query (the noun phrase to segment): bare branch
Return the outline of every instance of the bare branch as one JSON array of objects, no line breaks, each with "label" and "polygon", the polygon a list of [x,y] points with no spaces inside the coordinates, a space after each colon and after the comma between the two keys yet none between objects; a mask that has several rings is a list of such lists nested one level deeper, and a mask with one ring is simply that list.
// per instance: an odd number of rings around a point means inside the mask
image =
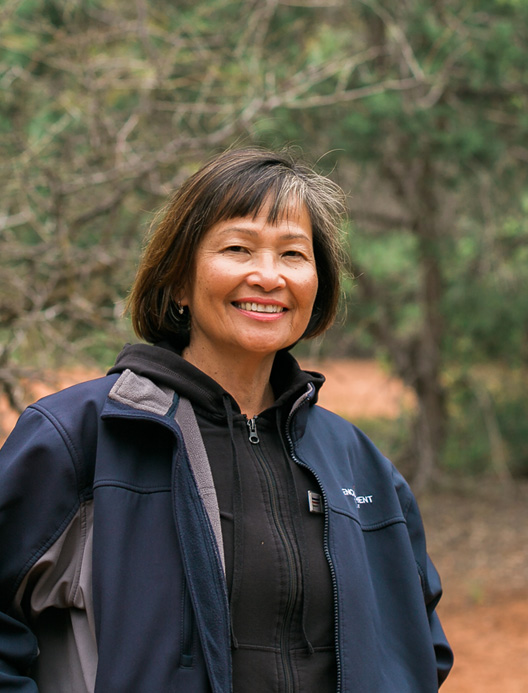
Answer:
[{"label": "bare branch", "polygon": [[413,78],[397,80],[390,79],[374,84],[366,86],[334,93],[329,95],[321,95],[297,99],[289,101],[287,93],[283,99],[275,97],[267,102],[268,107],[275,107],[282,105],[294,109],[319,107],[351,102],[388,91],[401,91],[414,89],[421,85]]}]

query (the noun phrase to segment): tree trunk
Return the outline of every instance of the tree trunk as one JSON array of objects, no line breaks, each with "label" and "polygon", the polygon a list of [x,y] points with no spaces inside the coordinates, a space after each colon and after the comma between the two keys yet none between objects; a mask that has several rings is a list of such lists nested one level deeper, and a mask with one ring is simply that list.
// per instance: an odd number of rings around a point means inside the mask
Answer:
[{"label": "tree trunk", "polygon": [[420,280],[418,297],[422,313],[421,326],[409,341],[394,339],[386,342],[399,375],[416,392],[418,408],[413,428],[413,438],[410,442],[410,450],[414,464],[413,487],[420,491],[431,481],[438,469],[447,429],[446,395],[441,381],[442,369],[442,348],[444,325],[441,306],[444,292],[444,281],[442,267],[442,241],[445,236],[435,185],[435,172],[429,153],[425,150],[420,158],[403,165],[398,158],[398,146],[392,160],[385,161],[384,171],[390,181],[398,199],[408,213],[411,220],[411,230],[417,241],[417,257]]}]

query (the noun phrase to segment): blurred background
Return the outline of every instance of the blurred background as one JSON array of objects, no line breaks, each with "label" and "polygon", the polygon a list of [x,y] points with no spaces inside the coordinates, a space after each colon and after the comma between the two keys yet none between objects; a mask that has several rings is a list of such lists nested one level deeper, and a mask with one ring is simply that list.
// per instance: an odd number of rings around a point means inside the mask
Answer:
[{"label": "blurred background", "polygon": [[124,342],[134,339],[122,310],[150,221],[173,189],[215,153],[234,145],[288,146],[339,183],[348,195],[349,220],[344,230],[350,254],[341,318],[325,338],[299,347],[297,355],[303,363],[328,375],[321,402],[361,426],[409,479],[421,502],[432,556],[444,579],[446,594],[440,614],[457,654],[456,668],[443,689],[448,693],[499,691],[513,693],[528,690],[528,70],[528,0],[159,0],[2,0],[0,11],[0,426],[5,437],[22,407],[43,393],[105,372]]}]

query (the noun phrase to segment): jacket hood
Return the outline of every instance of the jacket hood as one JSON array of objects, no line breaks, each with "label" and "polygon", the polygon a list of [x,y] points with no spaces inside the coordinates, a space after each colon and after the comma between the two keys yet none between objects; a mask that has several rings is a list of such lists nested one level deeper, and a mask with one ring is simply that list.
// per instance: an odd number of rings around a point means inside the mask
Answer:
[{"label": "jacket hood", "polygon": [[[169,387],[191,401],[194,405],[206,410],[215,416],[224,416],[226,394],[230,397],[233,411],[240,412],[240,408],[232,396],[212,378],[184,359],[170,343],[163,342],[154,345],[142,344],[127,344],[119,354],[113,367],[109,370],[107,374],[120,373],[128,369],[139,375],[147,377],[158,385]],[[317,372],[302,370],[293,356],[288,351],[280,351],[276,355],[270,379],[275,396],[274,407],[285,405],[292,404],[301,394],[305,393],[309,384],[313,385],[316,391],[310,402],[317,402],[317,394],[325,379],[323,375]]]}]

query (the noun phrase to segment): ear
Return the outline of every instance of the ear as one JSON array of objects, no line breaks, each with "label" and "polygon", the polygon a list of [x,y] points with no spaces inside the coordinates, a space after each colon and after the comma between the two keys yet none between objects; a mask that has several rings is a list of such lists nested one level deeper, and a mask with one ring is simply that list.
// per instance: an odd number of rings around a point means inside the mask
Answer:
[{"label": "ear", "polygon": [[186,285],[182,287],[177,288],[172,291],[172,299],[176,305],[184,307],[189,305],[188,291]]}]

